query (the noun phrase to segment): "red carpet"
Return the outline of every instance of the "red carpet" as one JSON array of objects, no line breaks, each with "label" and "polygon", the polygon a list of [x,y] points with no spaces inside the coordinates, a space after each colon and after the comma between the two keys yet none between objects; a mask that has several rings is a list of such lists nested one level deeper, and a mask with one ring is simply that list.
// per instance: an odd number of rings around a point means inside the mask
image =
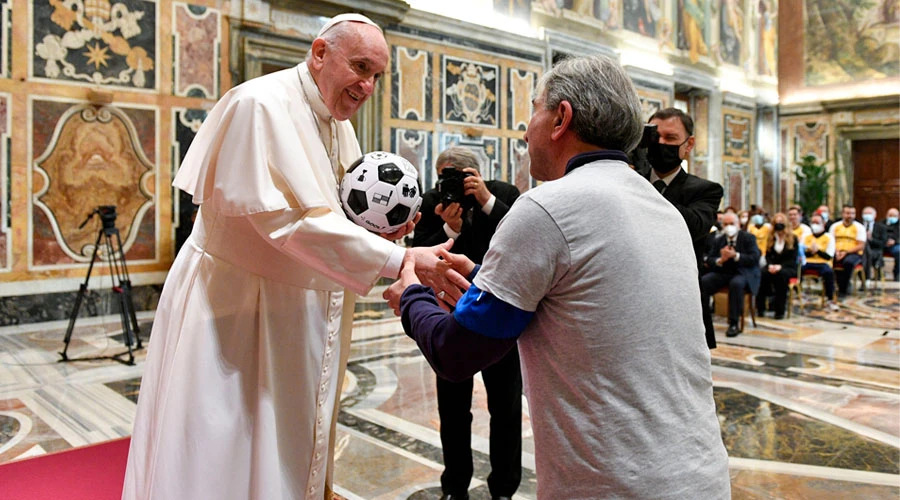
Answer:
[{"label": "red carpet", "polygon": [[98,444],[35,457],[0,465],[0,500],[119,500],[121,496],[130,438],[124,438]]}]

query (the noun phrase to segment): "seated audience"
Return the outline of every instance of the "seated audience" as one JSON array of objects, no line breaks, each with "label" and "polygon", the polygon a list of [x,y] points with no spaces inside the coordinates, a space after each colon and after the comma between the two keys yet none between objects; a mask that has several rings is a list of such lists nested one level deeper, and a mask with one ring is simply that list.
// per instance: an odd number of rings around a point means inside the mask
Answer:
[{"label": "seated audience", "polygon": [[834,275],[832,267],[832,262],[835,251],[835,241],[831,234],[826,231],[823,218],[818,214],[814,214],[811,218],[811,228],[812,234],[808,235],[803,242],[806,262],[802,267],[802,274],[811,271],[817,273],[821,278],[829,309],[836,312],[839,308],[834,299]]},{"label": "seated audience", "polygon": [[[887,239],[887,229],[886,225],[876,220],[877,213],[874,207],[868,206],[863,209],[862,217],[863,221],[862,224],[866,231],[866,242],[864,252],[864,276],[868,279],[874,279],[877,277],[871,273],[872,269],[882,269],[884,264],[883,253],[886,246]],[[860,288],[862,289],[866,288],[864,284]]]},{"label": "seated audience", "polygon": [[790,224],[790,229],[799,242],[804,241],[807,235],[811,234],[811,230],[809,226],[803,222],[803,215],[802,208],[797,205],[793,205],[789,208],[787,217]]},{"label": "seated audience", "polygon": [[766,300],[768,296],[774,295],[773,307],[775,314],[775,320],[784,318],[789,279],[797,276],[798,266],[798,248],[797,239],[787,225],[787,217],[782,213],[777,213],[772,217],[773,229],[768,238],[766,253],[764,257],[765,262],[762,268],[761,284],[757,297],[757,304],[759,315],[763,316],[766,309]]},{"label": "seated audience", "polygon": [[897,223],[900,218],[900,211],[896,208],[890,208],[887,212],[887,216],[883,223],[886,225],[887,231],[886,252],[892,256],[894,261],[893,268],[893,277],[894,281],[900,281],[900,265],[898,265],[898,257],[900,257],[900,224]]},{"label": "seated audience", "polygon": [[738,325],[743,313],[744,295],[747,290],[755,296],[758,292],[760,280],[760,270],[759,266],[760,252],[752,234],[738,229],[738,219],[734,214],[726,213],[723,217],[723,235],[718,237],[706,257],[706,261],[710,267],[710,271],[701,278],[702,304],[704,311],[704,322],[708,332],[712,330],[712,321],[709,298],[724,286],[728,286],[728,322],[727,337],[734,337],[742,333]]},{"label": "seated audience", "polygon": [[745,230],[754,236],[761,255],[764,256],[766,252],[768,237],[772,230],[771,224],[766,221],[766,217],[764,211],[760,208],[756,208],[751,213],[750,219]]},{"label": "seated audience", "polygon": [[851,205],[845,205],[842,210],[842,221],[832,225],[829,231],[835,241],[834,268],[839,298],[848,294],[852,274],[855,267],[863,262],[863,253],[866,241],[866,232],[864,226],[855,220],[857,210]]}]

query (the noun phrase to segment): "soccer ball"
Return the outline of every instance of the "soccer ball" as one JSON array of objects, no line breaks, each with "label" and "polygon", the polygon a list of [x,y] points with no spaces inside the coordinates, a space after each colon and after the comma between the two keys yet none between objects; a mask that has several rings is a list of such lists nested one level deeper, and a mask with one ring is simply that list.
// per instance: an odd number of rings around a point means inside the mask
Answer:
[{"label": "soccer ball", "polygon": [[420,209],[422,201],[416,168],[407,160],[393,153],[377,151],[366,154],[353,163],[345,173],[340,185],[340,197],[345,214],[358,225],[372,231],[380,233],[389,233],[397,230],[413,219]]}]

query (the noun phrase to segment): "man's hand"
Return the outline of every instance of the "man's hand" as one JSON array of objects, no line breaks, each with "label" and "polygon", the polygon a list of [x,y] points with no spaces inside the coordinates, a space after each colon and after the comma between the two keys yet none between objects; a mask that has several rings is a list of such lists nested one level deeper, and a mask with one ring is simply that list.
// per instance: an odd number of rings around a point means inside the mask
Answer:
[{"label": "man's hand", "polygon": [[400,316],[400,298],[407,287],[411,285],[420,283],[415,270],[416,262],[415,255],[407,250],[400,271],[399,279],[384,291],[383,298],[387,300],[388,304],[392,309],[395,315]]},{"label": "man's hand", "polygon": [[886,243],[886,246],[890,247],[895,245],[897,241],[892,238],[889,238]]},{"label": "man's hand", "polygon": [[720,259],[722,263],[724,263],[732,259],[736,256],[736,251],[733,247],[725,245],[720,251]]},{"label": "man's hand", "polygon": [[834,256],[835,261],[841,261],[845,257],[847,253],[846,251],[838,250],[837,252],[836,250],[835,258]]},{"label": "man's hand", "polygon": [[819,248],[816,242],[814,240],[808,248],[813,255],[817,254],[819,250]]},{"label": "man's hand", "polygon": [[490,199],[492,195],[486,186],[484,180],[478,170],[473,168],[466,168],[462,171],[472,174],[472,175],[464,179],[464,193],[467,195],[474,195],[479,205],[484,206]]},{"label": "man's hand", "polygon": [[445,208],[442,203],[437,204],[434,211],[454,232],[459,233],[461,232],[463,223],[462,218],[463,211],[459,203],[453,202]]},{"label": "man's hand", "polygon": [[394,241],[398,240],[410,233],[414,230],[415,226],[419,221],[421,217],[421,213],[417,213],[412,221],[407,222],[404,226],[395,231],[391,233],[383,233],[379,235],[388,240]]}]

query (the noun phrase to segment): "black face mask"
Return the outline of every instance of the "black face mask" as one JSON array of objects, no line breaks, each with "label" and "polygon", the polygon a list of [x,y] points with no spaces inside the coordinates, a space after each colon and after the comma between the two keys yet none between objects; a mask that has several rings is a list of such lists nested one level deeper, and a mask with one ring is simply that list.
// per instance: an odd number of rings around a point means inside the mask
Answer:
[{"label": "black face mask", "polygon": [[681,164],[682,160],[679,154],[680,148],[687,140],[677,145],[670,145],[658,143],[653,143],[648,146],[647,153],[647,158],[654,170],[659,174],[664,174],[670,172]]},{"label": "black face mask", "polygon": [[775,231],[781,231],[785,229],[785,224],[781,223],[777,223],[773,225]]}]

